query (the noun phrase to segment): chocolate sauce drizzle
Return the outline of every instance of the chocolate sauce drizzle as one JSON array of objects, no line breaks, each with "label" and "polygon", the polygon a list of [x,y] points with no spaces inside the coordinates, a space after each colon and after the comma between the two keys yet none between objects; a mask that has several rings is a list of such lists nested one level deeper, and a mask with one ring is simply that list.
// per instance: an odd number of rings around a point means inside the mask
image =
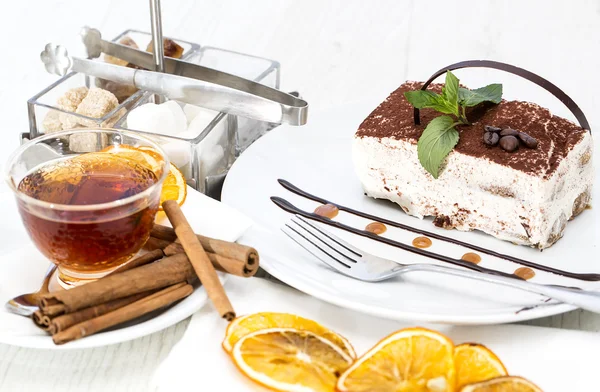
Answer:
[{"label": "chocolate sauce drizzle", "polygon": [[[372,220],[415,233],[468,248],[478,252],[509,261],[535,269],[583,281],[600,281],[600,274],[592,273],[577,273],[561,270],[490,250],[473,244],[458,240],[435,233],[419,229],[387,219],[352,209],[327,200],[304,191],[287,181],[282,179],[277,180],[287,190],[298,195],[322,204],[333,204],[340,210],[367,219]],[[416,248],[382,237],[335,222],[301,210],[285,200],[277,197],[271,197],[271,200],[281,208],[289,212],[298,214],[339,228],[348,231],[416,253],[482,272],[506,275],[514,278],[516,276],[484,268],[463,260],[449,258]],[[443,259],[437,257],[445,257]]]},{"label": "chocolate sauce drizzle", "polygon": [[478,265],[460,259],[456,259],[435,253],[426,251],[422,249],[410,246],[364,230],[360,230],[352,227],[320,216],[314,213],[308,212],[300,209],[281,197],[272,196],[270,199],[278,206],[289,213],[300,215],[306,218],[321,222],[337,228],[381,242],[414,253],[459,266],[463,267],[483,273],[502,276],[522,280],[523,279],[515,275],[482,267]]},{"label": "chocolate sauce drizzle", "polygon": [[538,306],[526,306],[528,307],[524,307],[519,310],[514,313],[517,314],[518,314],[522,312],[532,310],[536,308]]},{"label": "chocolate sauce drizzle", "polygon": [[[465,68],[472,68],[479,67],[490,68],[504,71],[521,77],[536,84],[551,93],[563,103],[573,114],[582,128],[588,130],[591,134],[591,128],[588,121],[583,112],[579,107],[567,94],[554,84],[538,75],[519,67],[500,62],[487,60],[468,60],[449,65],[439,70],[430,77],[424,84],[420,90],[424,90],[438,77],[448,71]],[[416,125],[420,124],[420,118],[419,109],[414,108],[414,121]]]}]

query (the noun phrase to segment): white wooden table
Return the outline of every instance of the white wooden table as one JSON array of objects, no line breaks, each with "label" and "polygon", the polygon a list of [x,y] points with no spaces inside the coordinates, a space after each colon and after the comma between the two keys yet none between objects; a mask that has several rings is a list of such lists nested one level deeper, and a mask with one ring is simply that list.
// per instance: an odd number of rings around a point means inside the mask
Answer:
[{"label": "white wooden table", "polygon": [[[588,116],[593,128],[599,126],[600,86],[595,73],[600,69],[600,2],[580,0],[576,2],[552,1],[418,1],[304,0],[300,1],[164,0],[163,5],[163,30],[166,35],[279,60],[282,64],[282,89],[298,89],[316,110],[370,97],[381,98],[406,79],[423,79],[442,66],[465,59],[487,58],[512,63],[541,74],[567,91]],[[35,0],[27,1],[8,0],[2,3],[0,14],[1,57],[0,66],[0,132],[4,140],[0,145],[0,160],[4,163],[9,152],[17,147],[19,133],[27,130],[26,100],[55,79],[44,72],[38,57],[45,44],[51,41],[74,47],[80,26],[87,25],[99,28],[107,38],[127,28],[150,30],[148,1]],[[0,345],[0,391],[75,390],[147,391],[149,379],[160,362],[183,334],[188,322],[184,321],[161,332],[129,342],[97,349],[60,352],[32,350]],[[596,331],[600,330],[600,316],[574,310],[568,314],[532,321],[527,324]]]}]

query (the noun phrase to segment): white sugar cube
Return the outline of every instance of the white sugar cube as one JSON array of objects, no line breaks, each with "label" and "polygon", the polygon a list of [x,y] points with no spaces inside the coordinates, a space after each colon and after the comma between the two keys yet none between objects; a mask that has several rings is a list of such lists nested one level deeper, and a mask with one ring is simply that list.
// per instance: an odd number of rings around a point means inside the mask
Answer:
[{"label": "white sugar cube", "polygon": [[188,132],[196,134],[193,136],[198,136],[211,122],[219,113],[215,111],[207,109],[201,108],[200,107],[200,111],[197,112],[194,118],[191,122],[188,127]]},{"label": "white sugar cube", "polygon": [[[186,141],[175,140],[171,140],[161,145],[161,146],[171,161],[176,166],[181,169],[182,167],[187,165],[190,161],[191,157],[191,144]],[[176,136],[184,138],[190,138],[194,136],[186,132],[183,133]]]},{"label": "white sugar cube", "polygon": [[193,120],[203,109],[202,107],[190,104],[186,104],[183,109],[184,112],[186,116],[187,122],[189,125]]},{"label": "white sugar cube", "polygon": [[172,112],[174,119],[175,123],[175,127],[174,134],[178,134],[187,130],[187,122],[186,115],[183,110],[180,104],[176,101],[170,100],[159,105],[168,108]]},{"label": "white sugar cube", "polygon": [[191,176],[191,167],[190,163],[191,159],[191,148],[189,142],[175,140],[174,141],[170,141],[161,145],[161,147],[173,165],[175,165],[183,174],[186,178]]},{"label": "white sugar cube", "polygon": [[167,106],[161,105],[157,105],[153,103],[147,103],[132,110],[127,117],[127,128],[135,130],[173,136],[177,133],[177,127],[175,117],[172,110]]}]

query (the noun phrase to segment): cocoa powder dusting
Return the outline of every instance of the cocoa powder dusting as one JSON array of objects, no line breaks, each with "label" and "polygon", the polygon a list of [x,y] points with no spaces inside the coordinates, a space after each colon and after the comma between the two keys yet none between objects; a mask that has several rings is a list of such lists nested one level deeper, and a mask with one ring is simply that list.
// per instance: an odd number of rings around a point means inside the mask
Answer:
[{"label": "cocoa powder dusting", "polygon": [[[460,139],[454,151],[455,152],[476,157],[484,157],[493,162],[535,175],[547,177],[555,171],[562,160],[587,131],[566,119],[553,115],[546,109],[530,102],[502,100],[498,105],[486,103],[467,109],[467,117],[473,124],[456,127],[460,133]],[[421,88],[422,82],[406,82],[395,91],[363,121],[356,133],[357,137],[393,138],[399,140],[409,140],[415,144],[428,123],[441,114],[431,109],[421,109],[421,125],[414,125],[413,108],[404,97],[404,92]],[[482,137],[485,124],[503,128],[509,127],[524,132],[538,140],[537,149],[520,149],[511,153],[495,148],[490,149],[483,141]],[[436,92],[441,92],[442,84],[433,84],[427,89]]]}]

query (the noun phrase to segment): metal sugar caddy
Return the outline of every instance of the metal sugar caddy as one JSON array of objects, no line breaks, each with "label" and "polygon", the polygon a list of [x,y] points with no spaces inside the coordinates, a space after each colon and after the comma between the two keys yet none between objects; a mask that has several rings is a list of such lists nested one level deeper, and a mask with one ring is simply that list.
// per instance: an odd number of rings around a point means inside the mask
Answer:
[{"label": "metal sugar caddy", "polygon": [[[163,42],[160,20],[160,6],[156,0],[151,3],[152,34],[136,30],[126,30],[110,41],[102,41],[98,30],[83,28],[82,37],[88,50],[88,59],[69,57],[65,48],[48,44],[42,55],[47,71],[64,76],[28,100],[30,132],[21,135],[22,142],[58,130],[71,122],[78,127],[108,127],[135,131],[146,135],[160,144],[175,165],[181,169],[189,185],[201,192],[218,199],[226,173],[235,160],[251,143],[282,122],[298,125],[306,123],[308,104],[295,96],[278,91],[280,80],[280,64],[275,61],[219,48],[205,46],[179,39],[171,39],[184,50],[179,60],[157,57],[165,51],[163,45],[154,45],[153,55],[118,44],[128,37],[139,44]],[[157,130],[137,129],[128,119],[133,110],[147,103],[161,103],[172,100],[188,112],[196,112],[186,131],[180,134],[165,134]],[[114,108],[100,117],[56,103],[71,89],[96,87],[105,88],[111,81],[126,82],[118,84],[128,88],[116,92],[119,102]],[[110,65],[99,59],[101,53],[132,61],[127,67]],[[72,142],[57,140],[55,150],[75,151],[78,145]],[[175,85],[186,91],[181,95],[176,88],[162,89],[162,85]],[[153,69],[165,72],[164,79],[158,73],[142,70]],[[185,107],[197,101],[201,107]],[[138,80],[151,80],[141,84]]]},{"label": "metal sugar caddy", "polygon": [[[57,105],[58,99],[71,89],[82,87],[102,87],[106,84],[100,79],[78,72],[70,72],[35,95],[27,101],[30,132],[22,134],[22,139],[31,139],[55,130],[47,119],[48,113],[52,111],[72,116],[74,120],[79,118],[82,122],[90,125],[94,123],[98,126],[114,126],[120,118],[119,114],[124,113],[123,109],[130,110],[143,94],[143,91],[136,91],[123,99],[115,109],[100,118],[95,118],[79,114],[62,108]],[[127,29],[113,39],[112,42],[118,42],[127,36],[138,43],[148,43],[153,39],[150,33],[132,29]],[[172,39],[184,49],[181,59],[185,60],[192,56],[200,49],[200,45],[179,39]]]}]

